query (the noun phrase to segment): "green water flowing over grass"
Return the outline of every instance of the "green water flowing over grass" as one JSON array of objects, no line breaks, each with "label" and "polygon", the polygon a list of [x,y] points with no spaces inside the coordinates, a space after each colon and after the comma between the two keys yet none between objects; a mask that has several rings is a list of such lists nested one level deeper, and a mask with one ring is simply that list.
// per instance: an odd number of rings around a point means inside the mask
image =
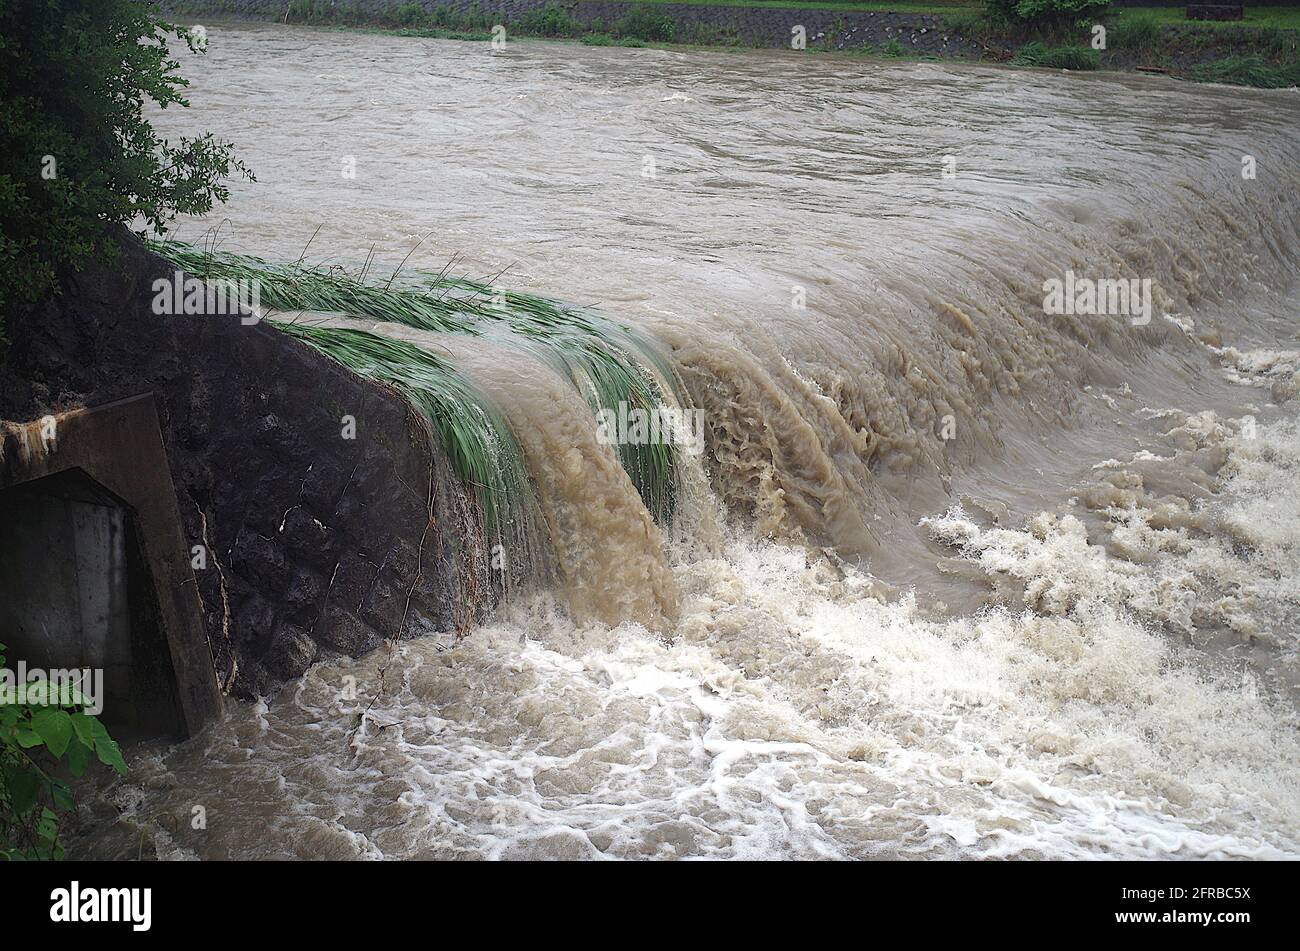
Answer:
[{"label": "green water flowing over grass", "polygon": [[[524,350],[556,369],[579,391],[593,412],[618,409],[620,403],[647,410],[681,398],[670,365],[652,341],[596,311],[533,295],[499,289],[485,283],[424,272],[397,275],[382,284],[351,276],[341,269],[275,263],[247,255],[209,251],[178,242],[154,242],[152,248],[180,269],[207,280],[256,282],[262,304],[276,311],[322,311],[442,333],[476,336],[492,333],[493,339]],[[358,329],[321,327],[272,320],[279,330],[294,335],[356,372],[394,387],[429,419],[459,476],[475,487],[484,509],[498,524],[518,510],[528,486],[517,439],[500,413],[448,360],[421,347]],[[666,441],[616,446],[621,462],[653,517],[662,524],[671,519],[675,500],[677,447]]]}]

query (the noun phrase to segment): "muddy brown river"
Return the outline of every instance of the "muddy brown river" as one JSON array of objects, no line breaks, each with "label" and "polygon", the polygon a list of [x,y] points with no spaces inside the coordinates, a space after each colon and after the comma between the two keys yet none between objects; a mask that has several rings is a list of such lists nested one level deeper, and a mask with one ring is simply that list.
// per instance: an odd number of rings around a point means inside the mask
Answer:
[{"label": "muddy brown river", "polygon": [[[86,794],[72,855],[158,858],[1271,857],[1300,855],[1300,661],[1300,338],[1300,98],[1294,93],[1197,86],[1160,78],[758,52],[612,49],[543,41],[484,44],[245,24],[210,24],[207,56],[182,57],[194,107],[156,114],[164,135],[210,130],[228,140],[257,175],[208,218],[178,222],[177,237],[278,260],[415,268],[453,272],[600,308],[659,340],[706,424],[707,450],[688,462],[681,511],[671,528],[655,528],[582,402],[545,368],[459,342],[454,357],[506,411],[555,528],[556,585],[515,594],[483,628],[323,662],[270,702],[231,705],[226,720],[187,744],[130,749],[132,773]],[[1130,298],[1075,298],[1078,281],[1121,281]],[[1055,309],[1045,300],[1054,279],[1082,306]]]}]

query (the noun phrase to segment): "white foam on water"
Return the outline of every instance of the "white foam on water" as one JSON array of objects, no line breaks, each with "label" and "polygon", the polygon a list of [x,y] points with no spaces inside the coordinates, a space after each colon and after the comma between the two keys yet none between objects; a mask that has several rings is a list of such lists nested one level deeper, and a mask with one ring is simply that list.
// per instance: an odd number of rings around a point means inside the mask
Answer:
[{"label": "white foam on water", "polygon": [[[1300,752],[1294,704],[1229,654],[1204,649],[1199,603],[1211,598],[1215,618],[1236,618],[1276,664],[1295,649],[1300,439],[1293,421],[1262,427],[1253,441],[1191,415],[1192,428],[1217,434],[1227,452],[1218,497],[1194,526],[1156,528],[1155,508],[1114,519],[1113,529],[1152,557],[1134,560],[1111,555],[1072,512],[1039,515],[1022,529],[984,528],[956,508],[927,524],[989,578],[1017,578],[1024,595],[966,618],[930,617],[910,595],[887,604],[869,576],[790,547],[732,535],[717,556],[675,566],[683,613],[671,641],[636,625],[579,627],[546,595],[507,607],[496,621],[458,641],[430,638],[312,669],[293,694],[272,705],[242,708],[211,737],[140,764],[129,782],[142,790],[132,815],[183,815],[188,802],[213,802],[206,832],[163,828],[167,854],[366,858],[393,857],[964,857],[1259,858],[1300,856]],[[218,803],[234,787],[242,803],[227,814]],[[385,689],[361,718],[385,670]]]}]

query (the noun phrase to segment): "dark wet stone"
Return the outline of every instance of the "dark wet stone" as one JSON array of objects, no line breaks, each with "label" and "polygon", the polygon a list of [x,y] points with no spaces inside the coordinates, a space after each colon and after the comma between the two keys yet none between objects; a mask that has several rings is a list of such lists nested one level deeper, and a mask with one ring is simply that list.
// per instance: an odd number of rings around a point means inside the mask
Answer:
[{"label": "dark wet stone", "polygon": [[289,624],[283,624],[277,632],[263,662],[268,670],[276,676],[286,680],[301,676],[315,660],[318,655],[318,645],[306,631],[299,627]]},{"label": "dark wet stone", "polygon": [[316,638],[328,647],[354,657],[359,656],[381,643],[383,638],[372,628],[352,613],[338,606],[332,606],[318,623],[315,633]]}]

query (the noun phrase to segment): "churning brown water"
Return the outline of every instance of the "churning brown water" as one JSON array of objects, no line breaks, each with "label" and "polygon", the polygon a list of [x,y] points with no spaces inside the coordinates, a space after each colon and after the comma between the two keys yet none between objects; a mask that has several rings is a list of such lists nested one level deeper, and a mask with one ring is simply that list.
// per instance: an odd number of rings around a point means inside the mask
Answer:
[{"label": "churning brown water", "polygon": [[[708,452],[691,461],[687,502],[671,530],[655,528],[582,403],[542,369],[461,350],[460,359],[509,412],[543,501],[564,525],[557,590],[514,598],[482,629],[321,664],[272,703],[238,707],[212,732],[180,747],[134,750],[132,775],[88,799],[82,854],[178,857],[513,857],[1270,856],[1299,854],[1300,435],[1297,428],[1300,99],[1118,75],[1070,76],[940,64],[893,65],[810,55],[600,49],[538,41],[488,45],[268,27],[211,26],[208,56],[187,66],[194,109],[157,117],[168,134],[208,129],[234,141],[260,181],[238,185],[219,215],[180,227],[190,241],[220,226],[223,247],[269,257],[360,264],[374,245],[392,267],[422,238],[407,266],[456,271],[603,309],[661,340],[706,422]],[[1150,280],[1149,313],[1046,314],[1043,281],[1076,277]]]}]

